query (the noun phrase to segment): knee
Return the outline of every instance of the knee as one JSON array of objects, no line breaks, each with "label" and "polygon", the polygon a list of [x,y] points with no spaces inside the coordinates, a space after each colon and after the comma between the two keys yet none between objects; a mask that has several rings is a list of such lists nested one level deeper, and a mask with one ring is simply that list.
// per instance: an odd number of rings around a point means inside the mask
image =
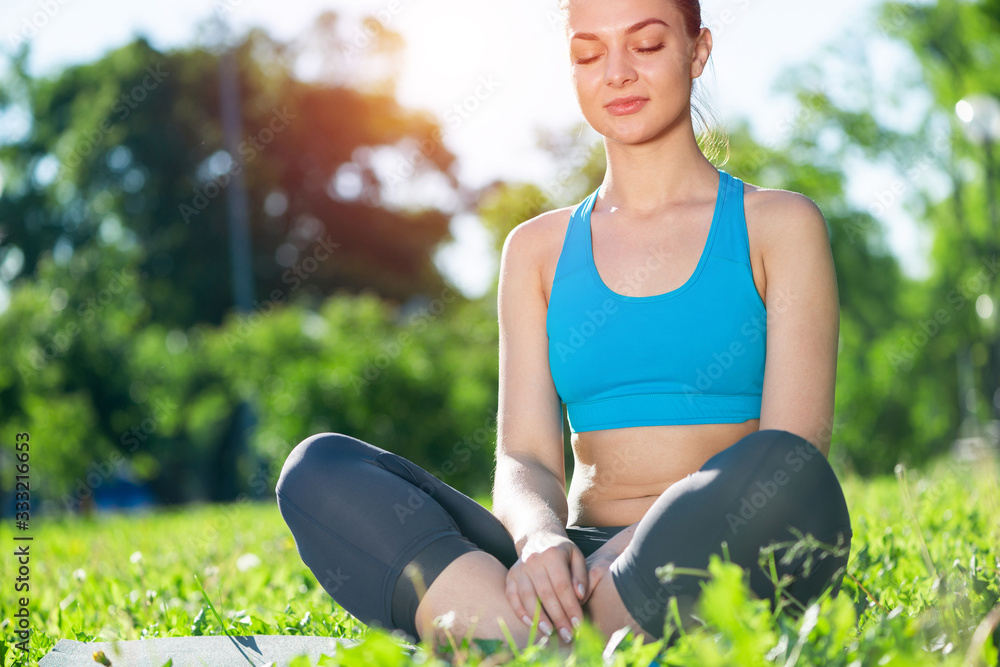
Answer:
[{"label": "knee", "polygon": [[288,497],[290,493],[297,489],[312,489],[328,487],[334,475],[350,473],[350,462],[360,460],[359,454],[364,443],[344,434],[336,433],[320,433],[311,436],[300,442],[289,454],[284,463],[276,485],[275,491],[277,495]]},{"label": "knee", "polygon": [[763,473],[770,470],[776,473],[781,470],[800,478],[816,475],[823,477],[833,473],[823,453],[804,437],[783,429],[765,429],[748,434],[722,452],[720,464],[728,465],[741,470],[757,470]]},{"label": "knee", "polygon": [[804,437],[783,429],[763,429],[747,435],[744,439],[748,440],[754,448],[760,451],[785,456],[795,455],[810,461],[815,455],[824,458],[822,452]]},{"label": "knee", "polygon": [[756,471],[752,478],[752,490],[766,492],[769,498],[779,492],[783,495],[789,494],[798,500],[790,500],[784,511],[794,513],[807,511],[810,518],[809,524],[825,535],[830,530],[849,525],[849,514],[841,485],[828,461],[821,451],[805,438],[786,430],[776,429],[766,429],[747,436],[748,450],[755,452],[746,463],[754,464],[751,469]]}]

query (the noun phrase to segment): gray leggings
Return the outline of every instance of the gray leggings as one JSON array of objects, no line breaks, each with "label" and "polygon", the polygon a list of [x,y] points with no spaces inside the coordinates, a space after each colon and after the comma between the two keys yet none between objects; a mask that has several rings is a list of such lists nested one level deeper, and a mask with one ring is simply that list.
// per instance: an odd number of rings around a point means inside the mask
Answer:
[{"label": "gray leggings", "polygon": [[[708,460],[701,469],[667,488],[643,516],[627,548],[613,563],[609,572],[629,614],[653,637],[662,637],[670,597],[676,597],[683,614],[690,613],[701,589],[699,577],[684,575],[665,583],[657,580],[655,569],[671,561],[679,567],[706,569],[711,553],[722,554],[724,543],[730,559],[749,571],[749,586],[758,596],[774,603],[775,589],[768,572],[759,565],[760,548],[773,545],[778,578],[791,574],[792,582],[784,591],[804,604],[831,586],[835,595],[844,576],[852,531],[847,507],[839,482],[824,456],[804,438],[783,430],[770,429],[751,433]],[[473,550],[485,550],[509,568],[518,558],[511,536],[492,512],[405,458],[344,434],[324,433],[307,438],[292,451],[284,465],[276,489],[279,509],[294,537],[300,557],[329,595],[347,611],[370,626],[402,630],[412,642],[419,640],[414,617],[421,594],[454,558]],[[588,556],[624,527],[569,526],[566,534]],[[837,548],[804,549],[793,545],[797,538],[790,528]],[[409,563],[422,576],[422,585],[402,572]]]}]

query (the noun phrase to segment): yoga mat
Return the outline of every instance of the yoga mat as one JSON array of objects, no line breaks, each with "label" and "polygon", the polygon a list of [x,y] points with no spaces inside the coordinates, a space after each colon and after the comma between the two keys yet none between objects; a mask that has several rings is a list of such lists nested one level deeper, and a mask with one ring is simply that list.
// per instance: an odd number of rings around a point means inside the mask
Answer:
[{"label": "yoga mat", "polygon": [[[315,663],[323,653],[331,657],[339,646],[354,646],[359,640],[350,639],[298,636],[265,635],[239,636],[174,637],[114,642],[84,642],[62,639],[39,661],[39,667],[97,667],[100,663],[93,661],[93,653],[102,650],[114,667],[161,667],[171,659],[173,667],[247,667],[251,665],[264,665],[272,662],[279,667],[284,667],[295,657],[306,655]],[[401,642],[400,652],[411,653],[417,647]]]}]

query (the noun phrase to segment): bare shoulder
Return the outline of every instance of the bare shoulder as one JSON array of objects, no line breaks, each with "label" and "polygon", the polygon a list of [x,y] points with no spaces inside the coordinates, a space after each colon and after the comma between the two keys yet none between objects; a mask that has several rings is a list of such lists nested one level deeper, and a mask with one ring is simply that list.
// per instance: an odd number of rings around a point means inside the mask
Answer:
[{"label": "bare shoulder", "polygon": [[824,216],[814,201],[805,195],[788,190],[764,188],[746,183],[744,194],[745,215],[749,235],[756,240],[761,253],[766,257],[769,252],[788,247],[800,247],[802,243],[829,243],[829,234]]},{"label": "bare shoulder", "polygon": [[509,272],[532,272],[536,274],[543,285],[550,285],[562,246],[574,206],[567,206],[542,213],[518,225],[508,234],[503,247],[501,266],[501,280],[512,277]]}]

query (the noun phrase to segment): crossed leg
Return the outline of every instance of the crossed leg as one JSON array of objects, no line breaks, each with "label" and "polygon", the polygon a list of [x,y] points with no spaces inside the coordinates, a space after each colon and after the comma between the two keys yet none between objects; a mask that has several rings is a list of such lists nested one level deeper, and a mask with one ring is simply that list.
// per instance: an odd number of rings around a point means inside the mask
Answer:
[{"label": "crossed leg", "polygon": [[[446,567],[430,586],[418,605],[416,616],[416,625],[422,639],[430,637],[439,644],[445,641],[443,629],[434,625],[434,619],[455,612],[449,630],[453,637],[462,638],[473,625],[472,637],[484,639],[501,639],[505,637],[497,619],[502,619],[519,648],[527,647],[530,629],[517,617],[505,594],[507,568],[493,556],[483,551],[475,551],[462,555]],[[617,629],[627,626],[632,627],[634,632],[642,633],[649,642],[655,638],[643,631],[637,622],[629,615],[610,576],[605,575],[583,607],[585,615],[607,638]],[[550,638],[566,645],[556,632]],[[537,640],[541,640],[541,633],[536,633]]]},{"label": "crossed leg", "polygon": [[[769,429],[749,434],[708,460],[702,468],[665,490],[640,521],[630,543],[612,565],[583,607],[586,617],[607,636],[626,625],[649,641],[662,637],[670,598],[676,598],[683,621],[688,619],[701,591],[701,579],[687,574],[667,583],[658,580],[655,569],[670,562],[685,568],[706,569],[712,554],[728,553],[730,559],[748,571],[750,588],[762,599],[774,600],[774,581],[757,565],[761,548],[776,543],[791,544],[796,538],[790,527],[826,543],[841,542],[841,549],[815,552],[784,547],[775,552],[778,579],[790,574],[789,593],[804,602],[821,594],[832,583],[835,594],[845,571],[851,534],[849,516],[840,485],[824,456],[804,438],[783,430]],[[487,613],[499,614],[524,629],[507,602],[504,592],[505,567],[486,553],[477,558],[468,553],[454,569],[442,571],[438,590],[432,586],[417,612],[422,623],[446,610],[475,605]],[[494,632],[491,625],[483,632]]]},{"label": "crossed leg", "polygon": [[[518,646],[527,645],[529,630],[513,611],[505,595],[507,568],[517,560],[512,539],[494,515],[474,501],[400,456],[341,434],[321,434],[303,441],[289,457],[276,489],[280,509],[295,538],[300,555],[332,598],[364,622],[405,630],[422,638],[444,636],[433,620],[452,611],[451,636],[490,639],[505,638],[498,619],[502,619]],[[590,621],[607,636],[625,625],[649,639],[662,637],[668,598],[676,593],[685,609],[698,595],[700,583],[694,576],[668,586],[656,581],[655,568],[671,561],[682,567],[706,568],[710,553],[720,553],[725,541],[733,561],[749,569],[751,586],[760,597],[768,598],[770,582],[757,568],[757,555],[762,545],[789,537],[790,524],[829,543],[836,534],[851,536],[846,506],[836,478],[823,456],[805,440],[786,431],[768,430],[751,433],[710,459],[702,469],[666,489],[641,520],[629,545],[612,565],[583,608]],[[828,560],[795,591],[805,598],[843,574],[846,555]],[[430,583],[426,591],[406,584],[401,574],[405,564],[416,565]],[[799,558],[785,568],[794,578],[802,574],[807,559]]]}]

